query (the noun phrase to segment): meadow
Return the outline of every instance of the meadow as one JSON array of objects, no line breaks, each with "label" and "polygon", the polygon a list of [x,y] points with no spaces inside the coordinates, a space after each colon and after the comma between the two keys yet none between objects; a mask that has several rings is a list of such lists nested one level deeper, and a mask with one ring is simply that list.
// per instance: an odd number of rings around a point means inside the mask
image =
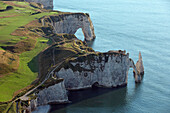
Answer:
[{"label": "meadow", "polygon": [[[19,56],[19,66],[17,70],[18,71],[8,73],[3,75],[0,79],[0,102],[5,102],[11,100],[13,97],[15,92],[29,85],[37,78],[38,74],[38,54],[49,45],[47,43],[48,41],[49,40],[40,36],[36,37],[32,36],[12,35],[12,33],[16,30],[31,22],[32,21],[37,20],[41,17],[49,15],[58,14],[57,12],[49,12],[43,9],[43,10],[35,4],[31,4],[26,2],[18,2],[4,1],[0,1],[0,11],[1,9],[0,16],[0,51],[5,51],[13,54]],[[22,41],[25,45],[29,40],[29,42],[32,47],[28,52],[26,48],[20,52],[13,53],[4,49],[6,47],[10,46],[14,46]],[[5,10],[7,6],[11,6],[14,8],[9,10]],[[12,66],[9,64],[7,64],[8,67]],[[2,65],[2,63],[0,60],[0,65]]]}]

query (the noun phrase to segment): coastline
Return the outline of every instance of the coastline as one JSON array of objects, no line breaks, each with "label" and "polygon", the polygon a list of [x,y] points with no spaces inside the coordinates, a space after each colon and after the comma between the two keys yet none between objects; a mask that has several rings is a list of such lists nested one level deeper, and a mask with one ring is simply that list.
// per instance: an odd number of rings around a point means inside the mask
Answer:
[{"label": "coastline", "polygon": [[[135,82],[140,83],[142,74],[141,76],[138,71],[144,71],[144,68],[141,69],[142,58],[141,60],[139,56],[139,63],[135,64],[131,58],[129,58],[129,53],[126,53],[126,51],[120,51],[122,50],[114,51],[114,50],[102,53],[100,52],[95,52],[90,46],[89,48],[84,40],[84,42],[80,40],[74,35],[79,28],[81,28],[83,32],[86,41],[91,41],[95,38],[94,27],[90,18],[89,14],[85,13],[68,13],[52,11],[47,10],[40,8],[41,12],[32,13],[32,15],[36,15],[45,11],[54,15],[46,15],[34,21],[30,21],[34,24],[29,24],[16,30],[15,36],[19,32],[25,35],[24,30],[27,30],[33,38],[41,36],[51,40],[51,42],[39,55],[40,60],[39,64],[39,72],[38,78],[34,82],[34,86],[29,87],[28,89],[24,89],[22,93],[18,93],[15,98],[11,103],[15,105],[15,101],[19,101],[20,105],[16,106],[17,110],[23,107],[26,111],[29,110],[29,111],[33,110],[32,106],[34,107],[43,105],[51,103],[60,103],[70,102],[69,98],[73,98],[67,96],[67,89],[72,90],[78,90],[82,91],[86,89],[90,91],[89,87],[95,87],[98,89],[97,87],[108,88],[118,88],[123,87],[127,85],[127,81],[128,73],[129,68],[133,68],[134,72]],[[15,51],[11,48],[18,48],[16,43],[16,45],[2,48],[10,51]],[[48,43],[48,40],[41,40],[40,43]],[[17,53],[28,51],[28,49],[22,50]],[[36,42],[35,43],[30,50],[34,50]],[[42,107],[40,107],[36,110],[41,111]],[[49,106],[44,106],[48,109],[50,109]],[[33,23],[35,22],[38,26]],[[8,4],[11,2],[7,2]],[[31,34],[34,33],[34,35]],[[138,66],[138,68],[135,67]]]}]

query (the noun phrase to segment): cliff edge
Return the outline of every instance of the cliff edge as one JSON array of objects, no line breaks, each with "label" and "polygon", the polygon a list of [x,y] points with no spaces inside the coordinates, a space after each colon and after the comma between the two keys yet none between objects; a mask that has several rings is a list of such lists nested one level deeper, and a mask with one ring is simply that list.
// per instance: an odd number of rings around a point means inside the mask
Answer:
[{"label": "cliff edge", "polygon": [[24,0],[27,2],[34,2],[42,4],[45,9],[53,9],[53,0]]}]

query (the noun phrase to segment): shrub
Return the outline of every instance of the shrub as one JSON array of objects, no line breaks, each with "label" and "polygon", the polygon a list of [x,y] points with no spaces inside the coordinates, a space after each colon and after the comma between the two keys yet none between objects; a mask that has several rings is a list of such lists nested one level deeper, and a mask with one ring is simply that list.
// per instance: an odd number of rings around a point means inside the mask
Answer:
[{"label": "shrub", "polygon": [[9,10],[13,9],[13,6],[8,6],[7,5],[6,10]]}]

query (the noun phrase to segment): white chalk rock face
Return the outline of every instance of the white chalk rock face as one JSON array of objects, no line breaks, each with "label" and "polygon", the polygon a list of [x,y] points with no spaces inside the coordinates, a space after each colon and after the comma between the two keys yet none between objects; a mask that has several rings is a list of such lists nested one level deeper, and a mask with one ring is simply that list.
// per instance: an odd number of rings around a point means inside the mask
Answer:
[{"label": "white chalk rock face", "polygon": [[54,30],[53,32],[56,33],[61,34],[59,33],[75,34],[76,32],[79,28],[82,29],[83,35],[84,33],[85,40],[89,41],[95,38],[94,29],[92,22],[89,16],[89,14],[85,13],[69,13],[65,14],[61,14],[56,16],[50,16],[47,18],[43,19],[43,22],[41,22],[45,25],[49,23],[50,23]]},{"label": "white chalk rock face", "polygon": [[136,67],[139,75],[144,75],[144,69],[143,62],[141,54],[141,52],[139,52],[139,59],[136,64]]},{"label": "white chalk rock face", "polygon": [[37,107],[37,99],[33,100],[31,100],[30,103],[30,107],[31,111],[35,110]]},{"label": "white chalk rock face", "polygon": [[44,8],[48,9],[52,9],[53,7],[53,0],[24,0],[27,2],[34,2],[42,4],[44,7]]},{"label": "white chalk rock face", "polygon": [[37,95],[37,104],[38,106],[43,105],[45,105],[51,103],[61,103],[68,102],[68,98],[66,88],[65,90],[64,82],[61,82],[59,83],[44,89],[40,91],[39,92]]},{"label": "white chalk rock face", "polygon": [[50,109],[50,105],[42,105],[44,106],[40,106],[35,109],[35,111],[31,111],[31,113],[48,113]]},{"label": "white chalk rock face", "polygon": [[129,54],[111,53],[104,53],[106,54],[99,55],[93,54],[95,55],[89,55],[81,57],[79,57],[75,60],[73,60],[68,63],[69,67],[70,68],[61,68],[57,73],[56,71],[56,76],[65,80],[65,87],[68,89],[72,89],[72,90],[85,88],[92,87],[92,85],[96,83],[100,86],[107,87],[115,87],[125,85],[127,84],[127,80],[128,72],[129,68],[132,67],[135,69],[136,69],[134,63],[131,62],[133,61],[129,59]]}]

